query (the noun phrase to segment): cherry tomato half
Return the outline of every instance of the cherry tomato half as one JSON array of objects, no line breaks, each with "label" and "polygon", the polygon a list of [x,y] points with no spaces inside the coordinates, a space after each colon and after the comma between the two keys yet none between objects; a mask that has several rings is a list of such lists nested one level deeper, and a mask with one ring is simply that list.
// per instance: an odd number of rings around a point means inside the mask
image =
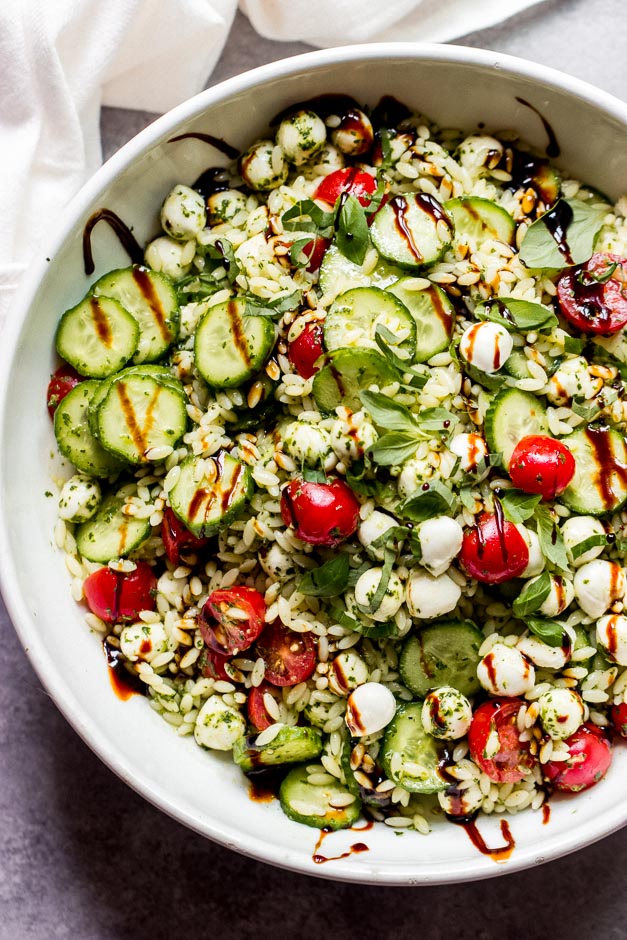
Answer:
[{"label": "cherry tomato half", "polygon": [[295,685],[309,678],[315,670],[317,657],[315,639],[311,633],[297,633],[284,626],[280,621],[276,621],[266,627],[256,644],[257,653],[265,662],[265,680],[278,687]]},{"label": "cherry tomato half", "polygon": [[47,406],[51,418],[53,417],[57,406],[62,400],[76,385],[80,383],[83,379],[70,365],[64,364],[52,374],[47,389]]},{"label": "cherry tomato half", "polygon": [[458,557],[467,574],[481,582],[491,584],[498,584],[520,576],[529,563],[529,549],[523,537],[514,524],[493,513],[483,513],[475,525],[464,532],[462,547]]},{"label": "cherry tomato half", "polygon": [[620,703],[622,704],[612,706],[610,710],[610,718],[613,730],[622,737],[627,738],[627,703]]},{"label": "cherry tomato half", "polygon": [[601,729],[587,722],[564,742],[569,750],[570,756],[567,761],[549,762],[543,766],[546,779],[559,791],[576,792],[592,787],[602,779],[610,766],[612,758],[611,746]]},{"label": "cherry tomato half", "polygon": [[152,568],[146,562],[137,562],[135,570],[128,572],[119,572],[107,567],[100,568],[88,576],[83,585],[84,596],[91,611],[102,620],[107,623],[136,620],[142,610],[151,611],[155,609],[155,600],[157,580]]},{"label": "cherry tomato half", "polygon": [[161,528],[161,537],[164,545],[167,558],[175,565],[179,565],[181,561],[181,556],[202,550],[209,542],[209,538],[199,538],[189,531],[176,516],[171,508],[167,507],[164,512],[164,516]]},{"label": "cherry tomato half", "polygon": [[561,310],[565,318],[585,334],[614,334],[627,325],[627,259],[612,254],[596,253],[585,264],[577,266],[565,272],[557,282],[557,296]]},{"label": "cherry tomato half", "polygon": [[330,239],[323,238],[317,235],[309,244],[304,246],[303,252],[309,260],[306,269],[309,273],[313,273],[320,268],[325,252],[331,243]]},{"label": "cherry tomato half", "polygon": [[252,688],[249,693],[247,704],[248,717],[251,723],[261,732],[276,721],[268,712],[264,700],[265,693],[272,695],[278,701],[279,695],[276,690],[273,695],[273,686],[264,681],[260,686]]},{"label": "cherry tomato half", "polygon": [[560,441],[544,435],[529,435],[522,438],[515,447],[509,462],[509,474],[515,486],[527,493],[540,495],[547,500],[553,499],[567,488],[575,473],[576,466],[574,457],[566,445]]},{"label": "cherry tomato half", "polygon": [[[234,678],[228,674],[225,668],[232,658],[228,655],[219,653],[206,645],[201,654],[200,663],[200,667],[203,677],[232,682]],[[199,625],[201,634],[206,643],[208,628],[200,620]]]},{"label": "cherry tomato half", "polygon": [[471,757],[486,775],[498,783],[511,783],[520,781],[533,766],[536,760],[529,752],[529,742],[521,742],[517,724],[517,717],[523,703],[520,699],[510,698],[498,698],[487,701],[476,709],[468,734],[468,741]]},{"label": "cherry tomato half", "polygon": [[308,543],[333,547],[352,535],[356,530],[359,517],[360,504],[352,490],[343,480],[335,479],[328,483],[317,483],[294,479],[284,488],[281,497],[281,515],[286,526],[293,526],[297,537]]},{"label": "cherry tomato half", "polygon": [[314,375],[318,370],[314,363],[323,355],[323,330],[322,321],[314,320],[307,323],[293,341],[289,343],[288,352],[288,357],[292,365],[300,376],[307,379]]},{"label": "cherry tomato half", "polygon": [[262,594],[254,589],[244,586],[235,586],[230,588],[218,590],[209,595],[201,614],[201,622],[205,627],[202,634],[209,648],[221,654],[234,655],[249,648],[253,644],[264,628],[265,621],[266,605]]},{"label": "cherry tomato half", "polygon": [[377,183],[375,177],[354,167],[347,167],[332,172],[322,180],[314,194],[314,198],[319,199],[333,206],[339,197],[344,193],[355,196],[363,207],[367,207],[370,203],[372,194],[376,191]]}]

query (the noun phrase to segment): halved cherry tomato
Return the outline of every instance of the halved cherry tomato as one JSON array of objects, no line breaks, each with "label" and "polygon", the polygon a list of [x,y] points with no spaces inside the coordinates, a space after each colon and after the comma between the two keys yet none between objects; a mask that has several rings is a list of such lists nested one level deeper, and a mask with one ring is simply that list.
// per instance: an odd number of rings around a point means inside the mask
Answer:
[{"label": "halved cherry tomato", "polygon": [[372,194],[376,191],[377,183],[375,177],[354,167],[347,167],[335,171],[326,176],[319,185],[314,194],[314,198],[319,199],[333,206],[339,197],[344,193],[355,196],[363,207],[367,207],[370,203]]},{"label": "halved cherry tomato", "polygon": [[575,473],[576,466],[574,457],[566,445],[560,441],[544,435],[529,435],[522,438],[515,447],[509,462],[509,473],[514,485],[527,493],[540,495],[547,500],[553,499],[567,488]]},{"label": "halved cherry tomato", "polygon": [[235,586],[230,588],[218,590],[209,595],[201,614],[201,623],[207,628],[201,632],[209,648],[219,653],[234,655],[249,648],[255,641],[263,629],[265,622],[266,605],[262,594],[254,589],[246,586]]},{"label": "halved cherry tomato", "polygon": [[202,550],[209,542],[209,538],[198,538],[183,525],[173,512],[171,508],[167,507],[164,512],[164,516],[161,528],[161,537],[164,545],[167,558],[175,565],[179,565],[181,561],[181,556]]},{"label": "halved cherry tomato", "polygon": [[502,518],[501,514],[483,513],[476,524],[464,532],[462,547],[458,557],[467,574],[481,582],[491,584],[498,584],[521,575],[529,563],[529,550],[524,538],[514,524]]},{"label": "halved cherry tomato", "polygon": [[247,704],[248,717],[251,723],[260,731],[265,729],[276,721],[267,711],[264,701],[264,695],[267,693],[272,695],[278,700],[278,693],[272,694],[273,686],[267,682],[263,682],[260,686],[252,688],[249,693]]},{"label": "halved cherry tomato", "polygon": [[602,779],[610,766],[612,758],[611,745],[601,729],[590,723],[585,723],[564,742],[569,750],[570,756],[566,762],[551,761],[544,765],[544,773],[547,780],[558,790],[569,792],[577,792],[592,787]]},{"label": "halved cherry tomato", "polygon": [[328,483],[318,483],[295,479],[284,488],[281,497],[281,515],[286,526],[293,526],[297,537],[308,543],[334,547],[356,532],[359,516],[360,504],[350,487],[342,479],[335,479]]},{"label": "halved cherry tomato", "polygon": [[323,353],[323,330],[322,321],[314,320],[307,323],[293,341],[289,343],[288,352],[288,358],[295,369],[300,376],[307,379],[314,375],[318,370],[315,363]]},{"label": "halved cherry tomato", "polygon": [[627,259],[608,253],[595,253],[585,264],[577,266],[565,272],[557,282],[557,296],[561,310],[566,319],[585,334],[614,334],[627,325]]},{"label": "halved cherry tomato", "polygon": [[256,644],[257,653],[265,662],[265,680],[279,687],[295,685],[309,678],[315,670],[317,657],[315,639],[311,633],[297,633],[284,626],[280,621],[276,621],[266,627]]},{"label": "halved cherry tomato", "polygon": [[[216,680],[233,681],[233,678],[227,672],[225,668],[232,658],[228,655],[222,654],[206,646],[201,654],[200,665],[202,675],[207,678],[211,678]],[[199,625],[201,634],[206,642],[206,637],[208,629],[200,620]]]},{"label": "halved cherry tomato", "polygon": [[610,710],[610,718],[614,731],[622,737],[627,738],[627,703],[620,703],[622,704],[612,706]]},{"label": "halved cherry tomato", "polygon": [[331,242],[330,240],[317,235],[309,244],[304,246],[303,251],[306,256],[309,260],[306,270],[310,273],[317,271],[320,267],[325,253]]},{"label": "halved cherry tomato", "polygon": [[496,698],[486,702],[476,709],[468,734],[468,742],[472,759],[489,778],[499,783],[519,782],[533,766],[536,760],[529,752],[529,742],[521,741],[517,725],[517,718],[524,701],[514,698]]},{"label": "halved cherry tomato", "polygon": [[88,576],[83,585],[84,596],[91,611],[102,620],[107,623],[136,620],[141,611],[151,611],[155,609],[155,599],[157,584],[157,579],[150,565],[144,562],[137,562],[135,570],[130,572],[120,572],[107,567],[100,568]]},{"label": "halved cherry tomato", "polygon": [[64,364],[52,374],[47,389],[47,405],[50,416],[52,418],[57,407],[61,400],[78,384],[83,381],[83,377],[78,374],[70,365]]}]

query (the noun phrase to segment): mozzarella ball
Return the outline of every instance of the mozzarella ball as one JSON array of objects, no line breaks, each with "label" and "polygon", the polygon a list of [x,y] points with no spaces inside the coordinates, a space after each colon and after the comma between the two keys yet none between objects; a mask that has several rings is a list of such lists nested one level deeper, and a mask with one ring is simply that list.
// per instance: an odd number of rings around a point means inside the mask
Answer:
[{"label": "mozzarella ball", "polygon": [[526,658],[531,660],[534,664],[540,668],[555,670],[563,669],[570,657],[571,647],[553,647],[534,636],[530,635],[520,639],[517,644],[517,648]]},{"label": "mozzarella ball", "polygon": [[161,223],[164,231],[174,239],[185,241],[195,238],[204,228],[206,224],[206,215],[204,198],[201,194],[187,186],[178,183],[164,200],[161,210]]},{"label": "mozzarella ball", "polygon": [[363,412],[348,413],[348,415],[335,419],[330,433],[331,447],[340,461],[349,462],[360,459],[364,456],[365,451],[377,441],[378,435],[373,425]]},{"label": "mozzarella ball", "polygon": [[288,116],[280,123],[277,133],[276,140],[288,161],[299,167],[321,149],[326,141],[326,126],[320,117],[312,111],[306,110],[301,110]]},{"label": "mozzarella ball", "polygon": [[346,162],[344,156],[335,146],[327,141],[316,155],[315,166],[316,172],[327,175],[345,167]]},{"label": "mozzarella ball", "polygon": [[538,535],[532,530],[521,524],[516,524],[516,527],[524,539],[528,549],[529,559],[526,567],[521,574],[521,578],[531,578],[540,574],[544,569],[546,561],[542,551]]},{"label": "mozzarella ball", "polygon": [[442,574],[436,577],[420,568],[413,568],[407,583],[406,592],[406,603],[411,616],[418,619],[432,619],[455,610],[461,596],[461,587],[447,574]]},{"label": "mozzarella ball", "polygon": [[197,744],[204,748],[227,751],[232,749],[234,744],[246,732],[246,723],[244,718],[238,710],[226,704],[220,696],[214,694],[209,697],[200,710],[195,723],[194,736]]},{"label": "mozzarella ball", "polygon": [[579,567],[597,558],[604,550],[603,545],[592,547],[573,561],[571,553],[575,546],[596,535],[605,535],[605,530],[602,524],[598,519],[591,516],[579,516],[575,515],[568,518],[561,527],[562,536],[569,555],[569,559],[574,567]]},{"label": "mozzarella ball", "polygon": [[492,374],[498,371],[509,357],[513,349],[513,341],[509,332],[503,327],[498,324],[488,321],[484,321],[472,325],[465,330],[460,340],[459,351],[462,358],[486,374]]},{"label": "mozzarella ball", "polygon": [[462,527],[456,520],[446,516],[441,516],[426,521],[419,526],[418,537],[421,550],[421,563],[436,577],[446,572],[452,561],[458,554],[462,547],[463,535]]},{"label": "mozzarella ball", "polygon": [[587,563],[578,569],[574,578],[574,586],[575,596],[580,607],[587,615],[595,619],[601,617],[615,601],[622,599],[625,593],[625,572],[617,563],[598,559]]},{"label": "mozzarella ball", "polygon": [[450,441],[448,445],[449,450],[460,459],[460,467],[463,472],[472,474],[475,480],[479,481],[485,478],[489,472],[489,468],[485,463],[488,453],[488,449],[484,440],[480,435],[472,433],[462,433],[454,436]]},{"label": "mozzarella ball", "polygon": [[561,576],[555,575],[550,575],[550,590],[547,597],[539,608],[539,612],[545,617],[552,618],[559,616],[572,602],[574,598],[574,588],[571,582]]},{"label": "mozzarella ball", "polygon": [[351,156],[356,156],[364,153],[371,148],[374,138],[374,132],[370,120],[364,112],[356,108],[352,108],[337,127],[332,130],[331,139],[334,145],[344,154]]},{"label": "mozzarella ball", "polygon": [[178,279],[189,273],[196,251],[196,244],[195,240],[178,241],[168,236],[160,236],[148,244],[145,250],[144,257],[146,265],[153,270],[165,274],[173,279]]},{"label": "mozzarella ball", "polygon": [[464,790],[460,790],[456,787],[451,787],[437,793],[438,801],[443,811],[448,815],[454,818],[459,817],[467,818],[471,816],[482,807],[484,799],[484,795],[478,785],[474,784]]},{"label": "mozzarella ball", "polygon": [[392,571],[384,595],[377,609],[373,613],[369,609],[370,603],[374,597],[381,580],[383,569],[379,567],[374,567],[363,573],[359,578],[354,588],[355,600],[359,608],[375,620],[379,622],[384,622],[393,618],[400,608],[404,598],[403,584],[398,576]]},{"label": "mozzarella ball", "polygon": [[498,642],[480,661],[477,667],[477,675],[482,687],[492,695],[511,697],[520,696],[531,690],[535,682],[535,670],[519,650]]},{"label": "mozzarella ball", "polygon": [[426,458],[412,457],[403,464],[397,483],[399,495],[406,498],[414,493],[426,482],[433,477],[433,468]]},{"label": "mozzarella ball", "polygon": [[467,698],[458,690],[452,687],[441,687],[431,692],[426,696],[421,713],[422,724],[425,732],[439,739],[454,740],[461,738],[468,732],[472,719],[472,708]]},{"label": "mozzarella ball", "polygon": [[607,615],[598,619],[596,627],[596,634],[599,644],[603,646],[611,660],[621,666],[627,666],[627,617],[623,615]]},{"label": "mozzarella ball", "polygon": [[243,180],[251,189],[259,191],[267,191],[276,188],[286,181],[288,174],[288,166],[281,148],[270,140],[261,140],[252,145],[240,158],[239,170]]},{"label": "mozzarella ball", "polygon": [[293,576],[296,572],[294,561],[292,555],[285,551],[278,543],[274,542],[259,549],[258,556],[260,565],[266,574],[275,581],[283,581]]},{"label": "mozzarella ball", "polygon": [[237,190],[229,189],[211,193],[207,199],[207,204],[208,220],[211,225],[216,225],[230,222],[241,212],[246,212],[247,208],[247,199],[245,195]]},{"label": "mozzarella ball", "polygon": [[359,686],[367,682],[369,674],[367,663],[352,649],[340,653],[332,660],[328,674],[329,682],[329,689],[337,695],[344,695]]},{"label": "mozzarella ball", "polygon": [[555,740],[563,740],[569,737],[580,727],[584,720],[585,709],[581,697],[573,690],[562,688],[554,688],[540,696],[538,700],[540,721],[546,733]]},{"label": "mozzarella ball", "polygon": [[93,517],[97,511],[102,499],[101,487],[97,480],[83,474],[74,474],[64,485],[60,493],[58,514],[60,518],[71,523],[80,523]]},{"label": "mozzarella ball", "polygon": [[384,558],[384,547],[373,548],[371,544],[391,529],[398,525],[397,521],[392,517],[378,510],[374,510],[368,517],[360,522],[358,527],[357,534],[359,541],[363,545],[370,556],[380,560]]},{"label": "mozzarella ball", "polygon": [[348,697],[345,721],[352,736],[359,737],[374,734],[387,726],[393,720],[396,710],[396,701],[392,692],[385,686],[376,682],[368,682],[357,687]]},{"label": "mozzarella ball", "polygon": [[301,421],[294,421],[283,430],[282,441],[284,449],[299,465],[303,464],[310,467],[318,467],[322,466],[326,469],[331,469],[334,460],[329,463],[329,459],[332,455],[331,444],[329,433],[319,426]]},{"label": "mozzarella ball", "polygon": [[471,171],[480,173],[485,170],[494,169],[500,161],[504,152],[503,144],[495,138],[487,135],[470,135],[459,145],[458,158],[464,168]]},{"label": "mozzarella ball", "polygon": [[580,356],[564,361],[549,380],[546,393],[548,400],[553,404],[559,406],[568,405],[573,397],[591,398],[598,393],[603,385],[603,380],[597,377],[591,376],[588,370],[588,363],[584,357]]},{"label": "mozzarella ball", "polygon": [[120,648],[124,656],[129,660],[134,662],[139,660],[149,662],[158,654],[167,650],[167,636],[162,622],[145,623],[140,621],[124,627],[120,635]]}]

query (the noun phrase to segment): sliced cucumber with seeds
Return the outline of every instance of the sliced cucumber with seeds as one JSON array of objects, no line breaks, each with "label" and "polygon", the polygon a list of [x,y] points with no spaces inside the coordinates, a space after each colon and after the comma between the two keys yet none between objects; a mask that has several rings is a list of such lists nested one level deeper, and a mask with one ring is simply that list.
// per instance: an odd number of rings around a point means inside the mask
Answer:
[{"label": "sliced cucumber with seeds", "polygon": [[315,375],[313,383],[312,392],[316,404],[321,411],[331,413],[342,404],[355,412],[361,408],[359,393],[373,385],[383,387],[398,378],[396,371],[380,353],[369,349],[342,348],[332,353],[332,360]]},{"label": "sliced cucumber with seeds", "polygon": [[151,525],[149,519],[138,519],[123,513],[122,508],[127,500],[125,496],[114,493],[104,499],[95,516],[77,527],[75,535],[78,550],[82,557],[94,562],[105,564],[114,559],[126,556],[148,538],[151,532]]},{"label": "sliced cucumber with seeds", "polygon": [[570,484],[560,497],[562,502],[572,510],[580,514],[599,515],[618,510],[627,502],[627,446],[624,436],[614,429],[592,427],[577,430],[563,440],[575,459],[576,467],[575,474]]},{"label": "sliced cucumber with seeds", "polygon": [[334,242],[325,253],[320,270],[319,279],[320,288],[328,299],[333,299],[339,294],[353,288],[374,286],[384,288],[393,282],[402,275],[401,269],[380,258],[372,271],[367,274],[363,271],[362,266],[351,261],[345,257]]},{"label": "sliced cucumber with seeds", "polygon": [[138,365],[128,367],[101,382],[93,395],[89,409],[89,427],[93,435],[98,437],[99,433],[98,426],[98,408],[106,397],[114,381],[123,376],[127,377],[132,375],[149,376],[159,383],[169,387],[176,391],[181,395],[185,395],[182,384],[174,377],[169,368],[157,365]]},{"label": "sliced cucumber with seeds", "polygon": [[246,301],[241,298],[233,298],[208,309],[198,324],[195,335],[194,348],[196,367],[206,382],[214,388],[231,388],[239,386],[252,377],[264,364],[270,355],[276,339],[275,325],[269,317],[246,315]]},{"label": "sliced cucumber with seeds", "polygon": [[[292,769],[283,780],[278,793],[282,810],[291,820],[314,828],[336,830],[350,827],[359,819],[361,812],[361,800],[338,782],[318,784],[309,783],[310,772],[306,765]],[[352,796],[352,801],[346,805],[341,805]],[[320,764],[320,772],[324,772],[324,768]]]},{"label": "sliced cucumber with seeds", "polygon": [[283,726],[273,739],[266,744],[260,745],[255,744],[258,735],[244,736],[236,741],[233,750],[233,760],[246,773],[265,767],[301,762],[314,759],[319,756],[322,750],[322,737],[317,729],[301,726]]},{"label": "sliced cucumber with seeds", "polygon": [[514,243],[516,226],[513,218],[504,208],[487,199],[476,197],[464,197],[448,201],[445,205],[445,209],[453,219],[455,227],[455,241],[464,242],[468,239],[479,245],[488,240],[498,240],[510,245]]},{"label": "sliced cucumber with seeds", "polygon": [[416,346],[416,323],[404,303],[391,293],[376,287],[358,287],[340,294],[330,308],[324,320],[324,342],[326,349],[330,351],[343,347],[376,347],[375,337],[377,326],[384,327],[397,337],[397,342],[389,344],[406,357],[408,362],[412,361]]},{"label": "sliced cucumber with seeds", "polygon": [[89,411],[92,398],[102,383],[95,380],[87,380],[76,385],[61,401],[56,408],[54,415],[54,431],[59,451],[79,470],[89,475],[99,477],[107,477],[120,471],[126,465],[102,447],[89,428]]},{"label": "sliced cucumber with seeds", "polygon": [[59,323],[56,334],[56,348],[59,354],[81,374],[93,378],[104,378],[121,369],[131,358],[137,349],[139,337],[139,327],[134,317],[116,300],[107,297],[90,295],[77,305],[64,313]]},{"label": "sliced cucumber with seeds", "polygon": [[248,467],[225,452],[220,452],[215,457],[205,458],[189,457],[180,464],[180,474],[169,494],[171,508],[180,521],[198,537],[212,536],[244,507],[252,491],[251,475]]},{"label": "sliced cucumber with seeds", "polygon": [[407,638],[401,652],[399,667],[403,682],[411,692],[423,699],[431,689],[450,685],[469,697],[481,690],[475,669],[480,659],[479,651],[484,639],[480,631],[469,621],[445,621],[424,627]]},{"label": "sliced cucumber with seeds", "polygon": [[399,706],[394,718],[386,730],[379,755],[383,770],[389,779],[409,792],[426,794],[444,790],[448,785],[439,772],[439,767],[443,754],[435,739],[424,731],[421,718],[422,702],[413,702]]},{"label": "sliced cucumber with seeds", "polygon": [[531,374],[528,366],[529,360],[525,354],[520,349],[514,349],[507,359],[502,368],[503,372],[510,376],[521,380],[530,378]]},{"label": "sliced cucumber with seeds", "polygon": [[454,223],[440,202],[431,195],[424,193],[414,193],[394,196],[375,216],[370,229],[371,238],[380,255],[392,262],[406,268],[415,269],[430,265],[439,260],[451,243],[454,230]]},{"label": "sliced cucumber with seeds", "polygon": [[496,395],[488,409],[485,419],[485,434],[491,453],[501,453],[507,468],[512,453],[519,441],[525,436],[548,434],[548,424],[545,406],[537,396],[531,393],[508,387],[503,389]]},{"label": "sliced cucumber with seeds", "polygon": [[433,284],[423,290],[412,290],[413,278],[400,278],[386,289],[399,299],[410,312],[416,323],[416,342],[415,361],[423,363],[438,353],[447,349],[451,339],[455,323],[455,308],[443,289]]}]

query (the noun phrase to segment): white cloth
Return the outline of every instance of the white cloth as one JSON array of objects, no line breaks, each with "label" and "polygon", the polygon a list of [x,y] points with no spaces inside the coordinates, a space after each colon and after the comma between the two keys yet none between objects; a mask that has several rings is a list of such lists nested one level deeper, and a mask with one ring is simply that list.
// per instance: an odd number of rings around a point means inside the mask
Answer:
[{"label": "white cloth", "polygon": [[[20,277],[38,242],[50,231],[60,211],[101,162],[99,112],[101,104],[163,112],[203,88],[225,44],[236,10],[237,0],[11,0],[0,5],[0,324]],[[541,0],[241,0],[241,6],[259,33],[273,39],[303,41],[325,47],[364,41],[409,39],[443,41],[495,23]]]}]

